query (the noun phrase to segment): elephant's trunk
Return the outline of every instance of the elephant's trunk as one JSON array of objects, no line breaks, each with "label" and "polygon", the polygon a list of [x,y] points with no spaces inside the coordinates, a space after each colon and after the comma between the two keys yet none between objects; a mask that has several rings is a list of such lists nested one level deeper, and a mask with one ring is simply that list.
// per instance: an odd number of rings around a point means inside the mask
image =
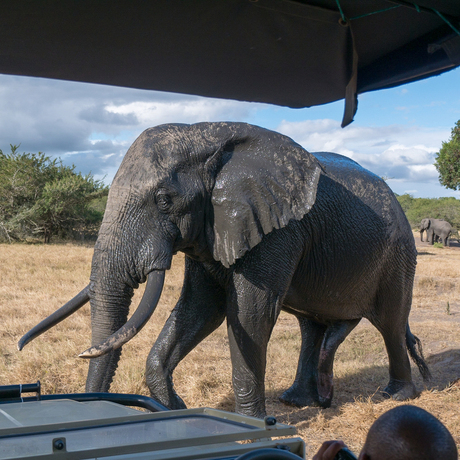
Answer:
[{"label": "elephant's trunk", "polygon": [[137,309],[129,320],[120,328],[114,333],[108,337],[101,343],[94,345],[79,355],[81,358],[93,358],[98,357],[117,349],[136,335],[146,323],[153,313],[160,298],[164,282],[165,271],[154,271],[149,274],[147,280],[147,285],[141,301]]},{"label": "elephant's trunk", "polygon": [[92,285],[91,297],[92,347],[79,356],[86,357],[91,357],[86,384],[86,392],[104,392],[109,391],[118,363],[122,350],[121,345],[135,335],[147,321],[153,312],[161,292],[164,276],[164,271],[154,271],[148,275],[147,284],[144,294],[138,308],[133,314],[131,320],[127,320],[133,289],[125,285],[120,287],[111,277],[109,280],[102,277]]},{"label": "elephant's trunk", "polygon": [[75,312],[89,301],[89,284],[78,294],[63,306],[30,330],[18,341],[18,350],[21,351],[25,345],[37,337]]}]

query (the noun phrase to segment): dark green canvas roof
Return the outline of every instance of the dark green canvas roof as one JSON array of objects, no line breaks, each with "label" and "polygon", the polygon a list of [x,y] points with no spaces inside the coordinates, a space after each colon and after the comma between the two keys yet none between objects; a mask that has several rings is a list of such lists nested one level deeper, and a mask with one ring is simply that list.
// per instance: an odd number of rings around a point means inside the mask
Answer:
[{"label": "dark green canvas roof", "polygon": [[269,103],[292,107],[306,107],[346,98],[345,125],[352,120],[356,107],[356,94],[393,86],[439,74],[460,65],[460,0],[418,0],[414,2],[381,0],[64,0],[2,0],[0,20],[0,73],[71,80]]}]

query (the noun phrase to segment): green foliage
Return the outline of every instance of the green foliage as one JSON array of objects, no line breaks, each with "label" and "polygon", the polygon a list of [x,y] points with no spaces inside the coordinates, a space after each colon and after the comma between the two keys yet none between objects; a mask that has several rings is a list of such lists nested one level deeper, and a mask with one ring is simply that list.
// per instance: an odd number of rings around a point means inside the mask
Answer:
[{"label": "green foliage", "polygon": [[19,146],[11,145],[11,152],[6,154],[0,150],[0,238],[9,240],[23,240],[31,236],[42,236],[46,244],[54,234],[64,237],[73,235],[101,222],[103,213],[103,198],[107,195],[108,189],[102,182],[94,179],[91,174],[84,176],[75,171],[75,166],[64,166],[60,160],[52,160],[44,154],[18,153]]},{"label": "green foliage", "polygon": [[410,195],[409,194],[406,194],[402,195],[396,195],[397,199],[399,202],[404,212],[407,214],[407,211],[410,209],[414,202],[414,198]]},{"label": "green foliage", "polygon": [[102,218],[106,208],[108,195],[106,193],[102,196],[92,200],[88,205],[88,208],[100,221]]},{"label": "green foliage", "polygon": [[435,166],[438,171],[440,183],[447,188],[455,190],[460,190],[460,121],[459,119],[451,132],[451,137],[448,142],[443,142],[440,151],[436,154]]},{"label": "green foliage", "polygon": [[423,218],[443,219],[450,223],[455,229],[460,229],[460,200],[453,197],[431,198],[414,198],[408,194],[397,196],[397,198],[410,223],[413,228],[419,228],[420,223]]}]

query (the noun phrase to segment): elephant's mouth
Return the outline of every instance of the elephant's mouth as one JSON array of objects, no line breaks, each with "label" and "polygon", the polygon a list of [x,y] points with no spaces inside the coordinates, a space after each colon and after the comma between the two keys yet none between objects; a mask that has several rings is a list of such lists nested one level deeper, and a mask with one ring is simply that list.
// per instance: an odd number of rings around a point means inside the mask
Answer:
[{"label": "elephant's mouth", "polygon": [[79,357],[84,358],[93,358],[101,356],[120,347],[136,335],[143,327],[151,317],[157,305],[163,289],[165,274],[165,270],[154,270],[147,275],[147,284],[141,301],[138,307],[129,320],[117,331],[100,344],[91,347],[80,354]]}]

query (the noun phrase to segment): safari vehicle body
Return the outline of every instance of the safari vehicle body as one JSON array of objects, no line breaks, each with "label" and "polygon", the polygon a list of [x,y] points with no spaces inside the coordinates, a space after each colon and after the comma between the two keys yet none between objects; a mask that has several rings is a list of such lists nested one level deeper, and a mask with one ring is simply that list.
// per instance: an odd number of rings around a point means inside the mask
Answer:
[{"label": "safari vehicle body", "polygon": [[[91,393],[60,395],[40,395],[40,383],[24,385],[12,385],[0,387],[0,459],[99,459],[116,460],[135,459],[139,460],[156,459],[228,459],[236,458],[273,459],[305,458],[305,444],[300,438],[292,437],[296,432],[295,427],[277,423],[273,417],[267,417],[263,420],[220,410],[205,408],[169,411],[152,399],[144,396],[106,393]],[[24,393],[32,393],[36,395],[24,397]]]}]

